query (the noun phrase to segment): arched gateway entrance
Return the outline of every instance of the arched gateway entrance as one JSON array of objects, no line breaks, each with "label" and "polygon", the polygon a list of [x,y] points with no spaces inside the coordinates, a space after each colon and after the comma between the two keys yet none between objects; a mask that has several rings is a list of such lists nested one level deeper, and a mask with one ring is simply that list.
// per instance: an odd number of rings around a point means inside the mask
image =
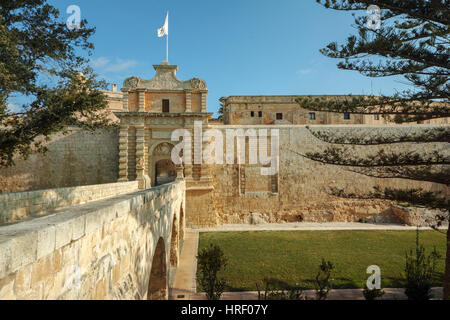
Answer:
[{"label": "arched gateway entrance", "polygon": [[155,185],[157,186],[165,184],[170,183],[176,180],[176,168],[173,162],[172,161],[168,159],[163,159],[165,160],[160,160],[156,162],[155,167]]},{"label": "arched gateway entrance", "polygon": [[151,153],[151,159],[154,161],[150,165],[154,168],[152,173],[154,185],[157,186],[169,183],[175,181],[177,177],[176,168],[175,164],[171,161],[171,153],[174,146],[170,143],[164,142],[156,145]]}]

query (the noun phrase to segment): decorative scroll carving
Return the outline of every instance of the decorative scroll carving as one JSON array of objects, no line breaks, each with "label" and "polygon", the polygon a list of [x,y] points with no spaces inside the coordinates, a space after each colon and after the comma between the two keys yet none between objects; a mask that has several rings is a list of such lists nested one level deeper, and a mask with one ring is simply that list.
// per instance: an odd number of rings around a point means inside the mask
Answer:
[{"label": "decorative scroll carving", "polygon": [[198,89],[205,90],[206,88],[206,82],[203,80],[198,78],[194,78],[190,80],[191,88],[194,89]]},{"label": "decorative scroll carving", "polygon": [[143,80],[138,77],[130,77],[124,81],[123,87],[129,90],[132,90],[137,88],[141,89],[158,90],[178,90],[182,91],[187,90],[206,90],[207,86],[205,81],[198,78],[194,78],[186,81],[182,81],[177,78],[176,73],[178,67],[171,65],[155,65],[156,74],[154,78],[150,80]]},{"label": "decorative scroll carving", "polygon": [[140,85],[141,79],[137,77],[134,76],[134,77],[127,78],[124,82],[123,85],[124,88],[132,89],[136,88]]},{"label": "decorative scroll carving", "polygon": [[154,155],[165,156],[170,156],[172,151],[173,145],[172,145],[168,143],[161,143],[155,148],[153,153]]}]

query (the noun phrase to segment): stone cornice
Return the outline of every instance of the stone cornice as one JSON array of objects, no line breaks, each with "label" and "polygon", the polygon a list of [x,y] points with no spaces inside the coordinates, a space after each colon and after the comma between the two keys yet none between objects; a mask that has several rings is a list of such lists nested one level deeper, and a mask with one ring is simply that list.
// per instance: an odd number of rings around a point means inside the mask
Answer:
[{"label": "stone cornice", "polygon": [[156,91],[169,90],[170,92],[179,91],[191,90],[199,92],[207,92],[207,86],[204,80],[197,78],[193,78],[186,81],[182,81],[177,78],[176,72],[179,68],[175,65],[162,64],[160,65],[154,65],[156,72],[156,74],[154,78],[150,80],[144,80],[135,76],[128,78],[124,81],[122,91],[126,92],[130,91],[141,90],[149,90]]},{"label": "stone cornice", "polygon": [[201,113],[197,112],[185,113],[160,113],[140,112],[114,112],[115,115],[121,117],[137,117],[135,116],[150,118],[169,118],[190,117],[199,117],[203,118],[206,117],[211,118],[213,115],[213,113]]}]

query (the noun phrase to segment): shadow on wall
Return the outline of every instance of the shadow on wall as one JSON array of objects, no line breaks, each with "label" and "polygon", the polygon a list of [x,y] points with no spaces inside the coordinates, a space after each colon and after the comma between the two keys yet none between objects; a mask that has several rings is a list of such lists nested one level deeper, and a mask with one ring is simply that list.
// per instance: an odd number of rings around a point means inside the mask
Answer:
[{"label": "shadow on wall", "polygon": [[92,133],[73,127],[71,127],[66,135],[60,133],[53,135],[47,146],[49,150],[46,154],[33,154],[26,160],[16,160],[16,166],[0,169],[0,193],[6,193],[35,190],[66,187],[112,183],[118,180],[118,130],[103,131]]}]

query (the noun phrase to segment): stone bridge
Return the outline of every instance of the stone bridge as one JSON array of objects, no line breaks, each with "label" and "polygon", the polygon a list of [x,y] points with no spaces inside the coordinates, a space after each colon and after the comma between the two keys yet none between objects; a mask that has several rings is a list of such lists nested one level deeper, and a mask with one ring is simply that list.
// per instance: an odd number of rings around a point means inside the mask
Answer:
[{"label": "stone bridge", "polygon": [[48,190],[0,195],[1,222],[0,229],[0,299],[167,299],[170,280],[178,264],[179,250],[184,237],[185,187],[184,179],[173,183],[146,190],[138,190],[138,181],[113,184]]}]

